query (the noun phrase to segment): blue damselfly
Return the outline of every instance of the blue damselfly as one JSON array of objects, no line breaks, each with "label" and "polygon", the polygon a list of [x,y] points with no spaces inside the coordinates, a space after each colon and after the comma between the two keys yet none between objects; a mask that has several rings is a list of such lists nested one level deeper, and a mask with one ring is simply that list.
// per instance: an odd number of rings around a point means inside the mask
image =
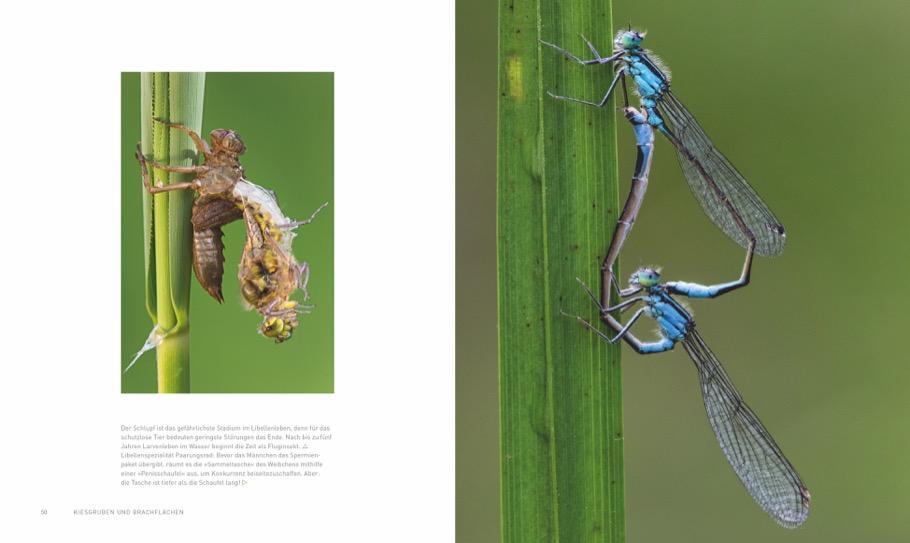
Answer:
[{"label": "blue damselfly", "polygon": [[[603,305],[583,282],[584,289],[600,309],[601,320],[617,333],[612,339],[581,316],[570,315],[605,340],[613,343],[621,338],[639,354],[651,354],[668,351],[681,343],[697,369],[707,417],[722,450],[740,480],[754,500],[781,526],[794,529],[805,521],[809,513],[810,493],[796,471],[757,416],[745,402],[718,360],[697,331],[693,317],[674,297],[714,298],[749,284],[753,250],[750,243],[739,279],[722,284],[706,285],[678,281],[662,283],[660,273],[654,268],[641,268],[632,274],[628,288],[620,290],[614,286],[622,302],[612,307]],[[643,315],[650,317],[659,324],[659,340],[650,342],[641,341],[629,329]],[[623,324],[610,315],[613,311],[629,309],[639,302],[644,304]]]},{"label": "blue damselfly", "polygon": [[631,77],[652,126],[665,135],[675,148],[686,179],[694,195],[709,218],[732,239],[744,247],[755,241],[755,252],[762,255],[776,255],[782,251],[785,243],[785,231],[783,226],[742,175],[714,145],[694,117],[670,91],[670,74],[653,54],[641,47],[645,34],[630,29],[619,32],[615,38],[613,54],[603,58],[591,43],[585,40],[594,58],[583,59],[552,43],[541,42],[558,50],[568,58],[583,65],[613,64],[616,74],[603,98],[598,102],[551,94],[553,98],[572,101],[598,107],[604,107],[621,79],[625,91],[625,76]]}]

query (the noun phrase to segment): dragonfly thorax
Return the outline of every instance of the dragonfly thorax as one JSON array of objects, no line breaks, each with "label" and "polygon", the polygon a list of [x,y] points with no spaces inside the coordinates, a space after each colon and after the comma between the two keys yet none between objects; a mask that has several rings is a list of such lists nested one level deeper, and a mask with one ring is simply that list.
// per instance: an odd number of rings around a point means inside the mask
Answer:
[{"label": "dragonfly thorax", "polygon": [[649,294],[645,300],[647,307],[647,314],[658,323],[662,335],[675,342],[684,339],[694,324],[691,314],[678,302],[670,296],[663,286],[657,286],[649,290]]}]

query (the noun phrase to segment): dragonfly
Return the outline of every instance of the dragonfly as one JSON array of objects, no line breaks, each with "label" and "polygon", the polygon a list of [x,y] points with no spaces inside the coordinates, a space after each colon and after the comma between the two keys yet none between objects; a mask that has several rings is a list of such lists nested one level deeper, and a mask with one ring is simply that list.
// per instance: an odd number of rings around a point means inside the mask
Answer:
[{"label": "dragonfly", "polygon": [[[247,236],[238,274],[243,298],[249,308],[254,309],[264,317],[258,331],[279,343],[288,340],[299,324],[297,315],[308,313],[313,308],[290,298],[298,289],[302,290],[304,302],[309,298],[307,290],[309,267],[306,262],[297,262],[292,251],[292,241],[298,227],[311,223],[329,203],[323,203],[308,219],[295,221],[287,217],[279,207],[275,193],[247,180],[239,158],[247,148],[234,130],[218,129],[209,132],[210,144],[189,127],[155,118],[156,122],[186,133],[205,160],[203,165],[172,166],[147,159],[137,144],[136,157],[140,164],[144,188],[151,194],[180,190],[193,190],[199,195],[194,201],[191,216],[193,231],[193,269],[198,282],[219,303],[223,302],[222,287],[224,252],[221,226],[242,218],[246,226]],[[195,175],[191,181],[156,186],[150,182],[150,167],[170,172]],[[165,334],[156,328],[127,369],[146,351],[156,346]]]},{"label": "dragonfly", "polygon": [[602,57],[591,42],[583,38],[594,58],[584,59],[555,44],[543,41],[542,43],[555,49],[571,60],[583,65],[613,64],[616,73],[601,101],[593,101],[550,93],[551,97],[597,107],[604,107],[621,80],[625,94],[626,76],[630,77],[648,115],[648,123],[664,135],[674,147],[688,185],[705,213],[726,235],[745,248],[755,240],[755,252],[767,256],[777,255],[783,250],[786,238],[785,229],[773,213],[744,177],[716,147],[695,118],[670,90],[670,73],[656,56],[642,47],[645,33],[630,29],[617,32],[611,56]]},{"label": "dragonfly", "polygon": [[[565,314],[576,319],[610,344],[622,339],[639,354],[647,355],[669,351],[680,342],[696,367],[708,420],[723,452],[737,476],[758,505],[780,525],[787,528],[796,528],[804,522],[809,514],[810,492],[790,462],[755,413],[745,402],[715,355],[702,338],[691,314],[674,296],[700,299],[714,298],[749,285],[754,248],[754,242],[748,247],[740,278],[730,282],[708,285],[679,281],[663,282],[658,269],[648,267],[640,268],[631,275],[628,287],[621,290],[614,284],[614,289],[622,301],[611,308],[601,303],[585,284],[581,285],[600,310],[601,320],[612,328],[616,335],[611,338],[581,316]],[[629,330],[642,315],[655,319],[659,327],[659,339],[655,341],[642,341]],[[614,318],[610,312],[630,309],[639,303],[643,304],[624,324]]]}]

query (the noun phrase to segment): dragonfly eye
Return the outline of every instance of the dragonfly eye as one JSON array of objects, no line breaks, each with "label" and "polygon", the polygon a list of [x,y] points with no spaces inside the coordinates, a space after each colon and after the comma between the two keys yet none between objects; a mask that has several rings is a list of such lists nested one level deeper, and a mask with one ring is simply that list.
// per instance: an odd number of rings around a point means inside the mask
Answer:
[{"label": "dragonfly eye", "polygon": [[240,138],[237,134],[233,132],[229,132],[227,136],[224,139],[222,144],[224,148],[234,153],[238,154],[243,154],[245,150],[245,146]]},{"label": "dragonfly eye", "polygon": [[239,136],[233,130],[218,129],[211,131],[210,136],[213,146],[218,147],[235,154],[243,154],[245,150],[245,146]]},{"label": "dragonfly eye", "polygon": [[211,141],[214,146],[219,146],[224,138],[228,131],[223,129],[215,129],[210,132],[209,136]]}]

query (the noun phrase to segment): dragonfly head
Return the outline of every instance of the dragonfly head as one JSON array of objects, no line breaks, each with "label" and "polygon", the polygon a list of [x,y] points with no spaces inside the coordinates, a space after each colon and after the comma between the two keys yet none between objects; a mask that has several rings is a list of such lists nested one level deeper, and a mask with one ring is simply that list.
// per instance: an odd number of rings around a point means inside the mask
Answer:
[{"label": "dragonfly head", "polygon": [[646,267],[636,270],[631,276],[629,282],[630,286],[648,288],[654,287],[660,283],[661,275],[658,269]]},{"label": "dragonfly head", "polygon": [[628,50],[636,50],[640,49],[643,40],[647,32],[640,32],[636,30],[629,29],[620,31],[616,36],[614,43],[617,49]]},{"label": "dragonfly head", "polygon": [[285,318],[277,316],[265,317],[260,326],[259,332],[264,336],[275,339],[276,343],[281,343],[287,340],[292,336],[294,329],[299,325],[295,313]]},{"label": "dragonfly head", "polygon": [[312,306],[301,306],[297,301],[291,300],[286,300],[278,305],[272,304],[265,314],[259,330],[261,334],[267,337],[275,339],[276,343],[281,343],[289,339],[292,335],[294,330],[299,326],[298,313],[308,313]]},{"label": "dragonfly head", "polygon": [[222,150],[235,155],[239,155],[245,153],[245,146],[237,133],[232,130],[222,129],[215,129],[210,132],[210,137],[212,144],[216,151]]}]

